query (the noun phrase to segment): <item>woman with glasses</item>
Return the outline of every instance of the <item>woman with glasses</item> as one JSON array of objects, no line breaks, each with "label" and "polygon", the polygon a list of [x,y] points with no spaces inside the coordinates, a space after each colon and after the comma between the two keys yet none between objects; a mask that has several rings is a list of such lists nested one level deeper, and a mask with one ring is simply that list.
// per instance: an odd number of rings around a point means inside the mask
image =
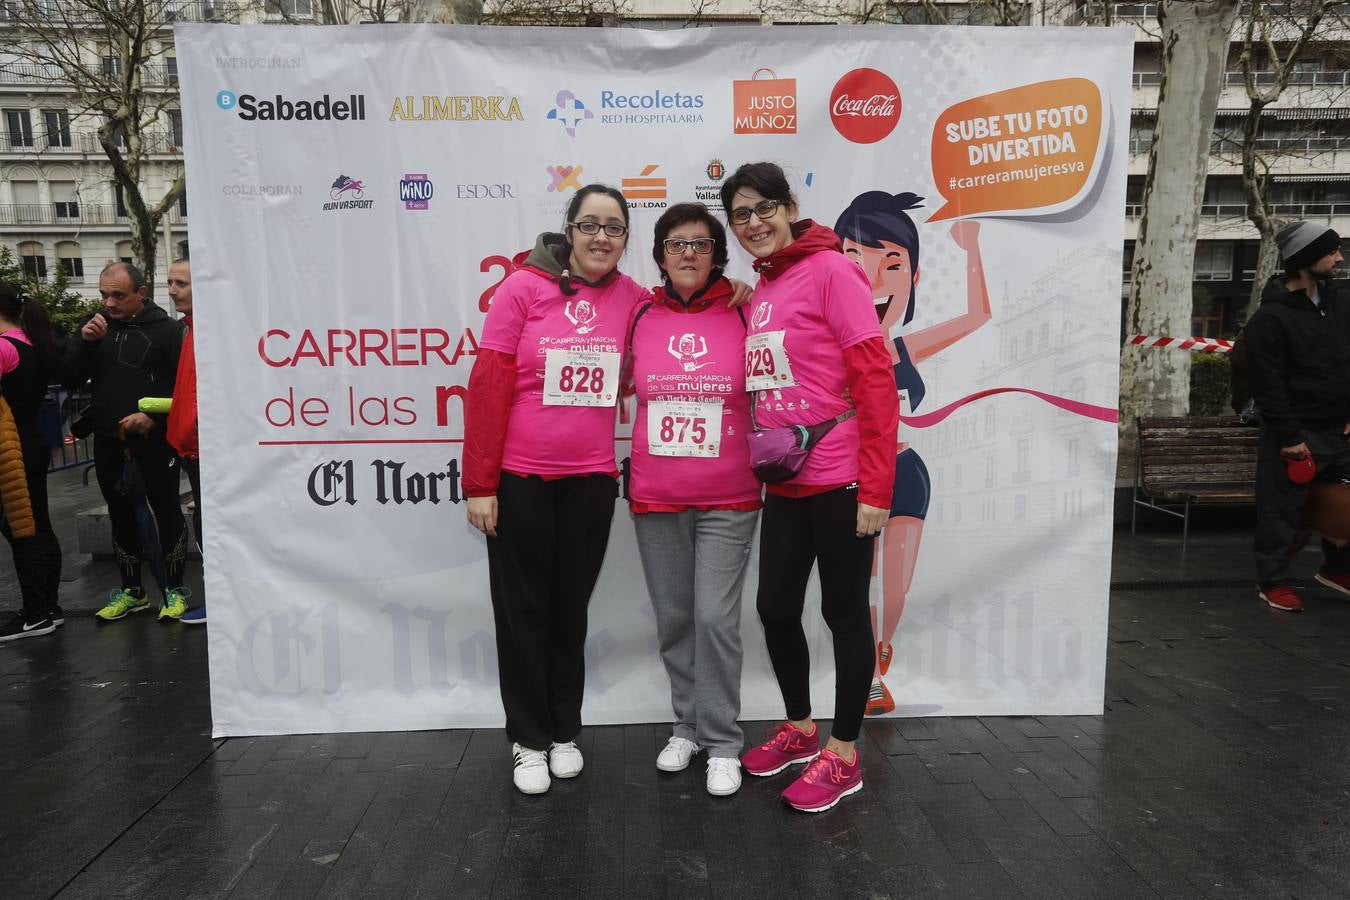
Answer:
[{"label": "woman with glasses", "polygon": [[[894,474],[894,442],[899,414],[895,382],[866,277],[843,253],[836,233],[808,219],[798,221],[798,207],[781,167],[765,162],[742,165],[722,186],[721,198],[738,241],[753,257],[758,277],[746,345],[746,375],[757,429],[835,423],[811,450],[802,469],[790,480],[768,486],[763,513],[757,610],[788,715],[764,743],[742,756],[743,767],[752,775],[773,775],[795,764],[807,764],[801,776],[783,791],[784,800],[798,810],[813,812],[828,809],[863,786],[856,746],[876,657],[868,595],[874,541],[889,514]],[[809,654],[801,619],[812,565],[818,565],[822,615],[832,636],[836,677],[833,728],[824,750],[811,715]]]},{"label": "woman with glasses", "polygon": [[637,399],[629,493],[640,554],[656,620],[662,659],[670,679],[674,732],[655,762],[660,771],[683,771],[698,751],[707,751],[706,790],[714,796],[734,795],[741,785],[739,758],[744,737],[738,724],[742,651],[739,629],[742,590],[761,499],[761,488],[750,469],[746,436],[751,426],[744,370],[745,321],[741,309],[727,306],[734,287],[722,274],[728,259],[726,231],[701,203],[681,203],[668,208],[656,222],[653,256],[664,278],[650,305],[640,307],[631,331],[632,383]]},{"label": "woman with glasses", "polygon": [[614,429],[621,361],[635,308],[651,294],[617,269],[628,234],[629,209],[621,192],[593,183],[576,192],[567,208],[563,233],[542,233],[522,267],[502,282],[493,295],[470,380],[465,412],[464,486],[468,501],[468,522],[486,535],[502,697],[508,738],[513,742],[514,784],[525,794],[547,792],[551,777],[574,778],[584,766],[576,741],[581,728],[587,607],[605,554],[617,492]]}]

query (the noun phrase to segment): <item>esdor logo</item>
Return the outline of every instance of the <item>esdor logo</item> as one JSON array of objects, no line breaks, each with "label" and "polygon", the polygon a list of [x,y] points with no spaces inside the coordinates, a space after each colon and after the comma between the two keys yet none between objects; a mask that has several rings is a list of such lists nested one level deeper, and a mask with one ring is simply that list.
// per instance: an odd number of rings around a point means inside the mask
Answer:
[{"label": "esdor logo", "polygon": [[833,88],[830,101],[830,116],[836,130],[849,141],[862,144],[874,143],[887,137],[897,125],[901,110],[901,100],[899,90],[892,79],[880,71],[869,68],[858,68],[844,75]]}]

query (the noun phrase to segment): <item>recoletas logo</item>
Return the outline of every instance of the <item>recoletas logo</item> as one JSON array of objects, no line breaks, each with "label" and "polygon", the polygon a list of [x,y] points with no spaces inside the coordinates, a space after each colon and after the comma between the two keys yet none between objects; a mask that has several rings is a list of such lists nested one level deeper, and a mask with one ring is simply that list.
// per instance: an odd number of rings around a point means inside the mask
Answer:
[{"label": "recoletas logo", "polygon": [[216,96],[217,107],[226,111],[235,111],[241,120],[251,122],[260,121],[365,121],[365,94],[351,94],[344,98],[335,99],[327,93],[318,98],[292,99],[279,94],[261,98],[251,94],[237,94],[228,90],[221,90]]}]

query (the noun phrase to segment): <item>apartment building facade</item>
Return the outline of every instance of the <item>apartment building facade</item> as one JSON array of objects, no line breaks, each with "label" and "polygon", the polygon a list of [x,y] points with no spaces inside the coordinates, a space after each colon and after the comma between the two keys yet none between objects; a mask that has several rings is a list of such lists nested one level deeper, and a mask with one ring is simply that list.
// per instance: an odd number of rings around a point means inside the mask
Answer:
[{"label": "apartment building facade", "polygon": [[[26,270],[44,278],[63,270],[79,292],[96,297],[97,271],[109,260],[130,258],[131,235],[124,202],[95,133],[100,123],[97,115],[81,111],[79,97],[54,66],[4,63],[0,56],[0,242],[9,246]],[[1265,111],[1258,146],[1272,172],[1270,198],[1278,217],[1312,219],[1350,235],[1350,27],[1350,3],[1333,5],[1319,36],[1297,62],[1287,91]],[[1248,105],[1239,61],[1245,29],[1236,24],[1213,137],[1196,254],[1194,334],[1208,336],[1232,333],[1248,296],[1256,264],[1258,234],[1248,220],[1240,166],[1241,127]],[[1112,23],[1135,30],[1134,90],[1123,276],[1126,282],[1142,209],[1143,189],[1161,79],[1161,45],[1156,22],[1158,3],[1038,0],[1019,5],[978,0],[921,3],[901,0],[872,10],[872,21],[897,24],[997,24],[1074,25],[1109,8]],[[689,0],[626,0],[621,13],[598,20],[610,25],[658,29],[727,25],[826,25],[829,9],[817,4],[767,6],[755,0],[725,0],[692,13]],[[157,62],[142,73],[151,90],[176,95],[177,71],[170,30],[174,21],[229,22],[309,19],[314,11],[309,0],[267,0],[259,7],[215,0],[160,0]],[[182,114],[171,102],[146,141],[150,149],[143,185],[150,200],[160,197],[182,169]],[[190,220],[185,198],[168,214],[168,242],[161,238],[161,259],[186,253]],[[0,45],[20,37],[6,4],[38,4],[54,10],[67,0],[0,0]],[[116,65],[91,22],[87,49],[89,64],[103,68]],[[1306,0],[1268,3],[1273,16],[1296,16]],[[1258,53],[1258,83],[1275,78]]]}]

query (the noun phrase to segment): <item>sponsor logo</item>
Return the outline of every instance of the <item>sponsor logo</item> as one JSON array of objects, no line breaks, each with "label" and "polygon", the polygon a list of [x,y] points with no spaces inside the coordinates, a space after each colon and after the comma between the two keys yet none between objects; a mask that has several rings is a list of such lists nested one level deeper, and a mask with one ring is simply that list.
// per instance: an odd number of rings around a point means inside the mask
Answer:
[{"label": "sponsor logo", "polygon": [[215,57],[215,65],[216,69],[227,69],[231,70],[282,69],[292,70],[301,68],[302,57]]},{"label": "sponsor logo", "polygon": [[474,184],[456,184],[456,190],[457,198],[469,200],[486,199],[494,200],[509,199],[516,199],[512,185],[508,183],[489,184],[478,183]]},{"label": "sponsor logo", "polygon": [[890,77],[874,68],[859,68],[846,73],[834,86],[830,100],[830,116],[836,130],[849,141],[861,144],[875,143],[888,136],[896,128],[901,110],[901,100],[898,88]]},{"label": "sponsor logo", "polygon": [[577,127],[583,122],[594,118],[594,113],[586,107],[585,103],[572,92],[568,90],[562,90],[557,93],[555,101],[556,106],[547,113],[547,119],[558,121],[564,128],[569,137],[575,137]]},{"label": "sponsor logo", "polygon": [[627,93],[608,90],[601,91],[601,122],[605,124],[638,125],[682,125],[701,124],[703,120],[702,110],[705,104],[704,95],[658,90],[642,93]]},{"label": "sponsor logo", "polygon": [[359,488],[354,460],[334,460],[321,463],[312,469],[307,480],[307,493],[312,502],[322,508],[339,504],[354,505],[365,495],[382,505],[461,503],[463,499],[458,459],[451,459],[441,470],[415,471],[403,461],[378,459],[370,462],[368,492]]},{"label": "sponsor logo", "polygon": [[[733,85],[733,130],[735,134],[797,134],[796,78],[779,78],[771,69],[761,68],[749,79],[735,81]],[[768,78],[756,77],[767,72]]]},{"label": "sponsor logo", "polygon": [[725,178],[726,172],[723,162],[719,159],[711,159],[704,171],[712,183],[708,184],[694,185],[694,191],[695,199],[704,202],[720,203],[720,182]]},{"label": "sponsor logo", "polygon": [[235,197],[254,197],[303,196],[303,186],[299,184],[243,184],[235,183],[221,185],[221,193],[226,196]]},{"label": "sponsor logo", "polygon": [[224,111],[236,111],[240,120],[248,121],[365,121],[365,98],[363,94],[352,94],[343,99],[334,100],[328,93],[319,98],[293,100],[277,94],[270,98],[260,98],[252,94],[237,94],[228,90],[220,90],[216,96],[216,105]]},{"label": "sponsor logo", "polygon": [[637,176],[621,178],[621,190],[633,208],[663,208],[667,206],[667,178],[653,175],[659,167],[657,164],[647,164]]},{"label": "sponsor logo", "polygon": [[501,96],[463,95],[456,96],[406,95],[394,99],[388,121],[524,121],[518,98]]},{"label": "sponsor logo", "polygon": [[757,330],[762,329],[769,323],[772,313],[772,303],[763,300],[755,309],[752,315],[751,324]]},{"label": "sponsor logo", "polygon": [[403,175],[399,183],[399,197],[407,210],[427,210],[434,191],[433,183],[425,173],[412,173]]},{"label": "sponsor logo", "polygon": [[569,188],[579,191],[582,186],[580,182],[580,176],[582,172],[582,166],[550,165],[545,168],[552,179],[547,188],[547,192],[562,192]]},{"label": "sponsor logo", "polygon": [[373,205],[373,200],[364,200],[364,183],[340,173],[334,181],[329,190],[330,201],[323,204],[322,211],[355,210],[370,209]]}]

